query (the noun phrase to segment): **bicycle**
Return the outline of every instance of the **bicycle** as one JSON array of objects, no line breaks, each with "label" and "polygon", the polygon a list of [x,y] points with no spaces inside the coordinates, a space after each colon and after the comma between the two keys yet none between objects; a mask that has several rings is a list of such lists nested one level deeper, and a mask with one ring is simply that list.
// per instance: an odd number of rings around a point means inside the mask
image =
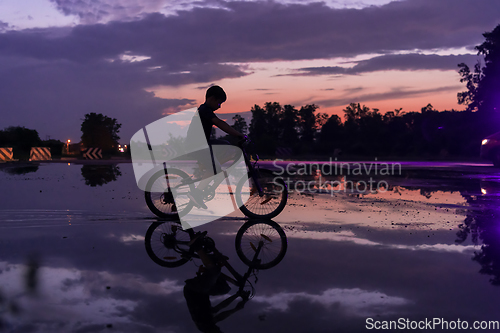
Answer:
[{"label": "bicycle", "polygon": [[[248,170],[247,175],[242,177],[237,184],[234,194],[237,204],[242,213],[248,217],[257,219],[261,218],[270,219],[280,214],[287,204],[288,190],[283,178],[274,177],[272,170],[262,169],[258,166],[258,155],[256,155],[253,164],[245,147],[249,144],[249,140],[242,140],[237,145],[242,151],[245,164]],[[150,178],[146,186],[145,199],[148,207],[154,214],[161,218],[177,219],[189,213],[195,205],[186,195],[195,188],[194,183],[202,179],[193,179],[184,171],[174,168],[167,168],[165,163],[163,170],[158,171]],[[215,196],[215,191],[224,179],[222,179],[217,183],[213,183],[203,190],[203,202],[211,201]],[[248,196],[248,200],[244,201]]]},{"label": "bicycle", "polygon": [[[260,270],[272,268],[282,261],[287,251],[287,238],[282,228],[275,221],[261,221],[251,220],[242,225],[238,231],[235,240],[235,244],[237,255],[249,268],[242,276],[228,263],[228,258],[218,251],[212,238],[204,236],[202,240],[202,249],[208,254],[213,254],[232,275],[221,273],[225,280],[237,286],[240,293],[249,285],[252,296],[254,292],[252,284],[248,280],[255,270]],[[163,267],[178,267],[195,258],[200,258],[197,254],[190,251],[189,243],[198,235],[191,229],[184,230],[178,221],[167,221],[165,222],[155,222],[148,228],[145,238],[145,245],[148,256],[157,264]]]}]

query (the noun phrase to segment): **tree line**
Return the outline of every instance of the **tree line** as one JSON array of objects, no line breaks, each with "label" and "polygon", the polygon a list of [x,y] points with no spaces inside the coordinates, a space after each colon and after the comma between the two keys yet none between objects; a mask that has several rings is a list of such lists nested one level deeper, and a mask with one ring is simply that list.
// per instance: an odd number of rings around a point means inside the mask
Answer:
[{"label": "tree line", "polygon": [[252,115],[250,126],[239,114],[234,117],[234,128],[248,135],[254,143],[257,152],[268,157],[276,157],[277,148],[289,148],[294,156],[301,155],[305,156],[356,157],[418,157],[422,158],[443,157],[479,157],[480,141],[490,132],[484,127],[484,119],[479,113],[471,111],[436,111],[430,103],[417,112],[405,112],[399,109],[382,114],[380,110],[356,103],[352,103],[345,107],[343,117],[318,112],[318,107],[313,104],[296,108],[291,105],[281,105],[277,102],[268,102],[262,107],[256,105],[251,109]]},{"label": "tree line", "polygon": [[[102,114],[90,113],[85,115],[81,125],[81,143],[83,148],[101,148],[105,154],[112,155],[117,153],[118,141],[121,137],[117,136],[122,125],[118,123],[117,119],[108,117]],[[62,155],[64,147],[66,143],[56,139],[41,140],[37,131],[20,126],[12,126],[0,131],[0,147],[9,147],[13,149],[15,159],[28,159],[32,147],[49,147],[51,150],[51,155],[57,157]]]},{"label": "tree line", "polygon": [[62,150],[64,143],[58,140],[51,139],[45,140],[41,140],[37,131],[32,129],[28,129],[20,126],[11,126],[0,131],[0,147],[8,147],[13,148],[14,158],[17,159],[29,159],[30,151],[32,147],[47,147],[51,148],[52,154],[54,156],[61,156]]},{"label": "tree line", "polygon": [[[237,114],[233,118],[233,128],[248,135],[255,145],[255,151],[265,157],[282,157],[286,158],[315,156],[319,158],[323,157],[354,158],[395,157],[412,158],[457,157],[479,157],[480,141],[486,136],[497,131],[492,125],[492,116],[486,117],[480,112],[470,110],[460,111],[436,111],[430,103],[417,112],[405,112],[399,109],[382,113],[378,109],[352,102],[343,109],[343,117],[318,112],[319,108],[313,104],[297,108],[291,105],[282,105],[277,102],[268,102],[261,106],[256,105],[251,108],[252,117],[249,126],[243,117]],[[117,120],[98,114],[87,114],[82,123],[82,140],[86,147],[102,147],[111,153],[116,150],[120,125]],[[64,143],[57,140],[41,140],[36,130],[27,129],[23,127],[10,127],[0,132],[0,146],[15,147],[14,151],[26,155],[33,146],[51,147],[53,157],[61,153]],[[280,156],[278,148],[288,148],[291,156]],[[227,135],[224,139],[232,140]]]}]

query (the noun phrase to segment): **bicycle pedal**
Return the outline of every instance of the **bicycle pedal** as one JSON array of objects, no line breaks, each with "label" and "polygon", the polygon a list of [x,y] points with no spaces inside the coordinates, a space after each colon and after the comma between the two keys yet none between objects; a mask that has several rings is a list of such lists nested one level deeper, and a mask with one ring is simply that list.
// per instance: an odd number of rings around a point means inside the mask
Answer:
[{"label": "bicycle pedal", "polygon": [[269,242],[272,242],[272,239],[267,236],[263,234],[260,234],[260,236]]},{"label": "bicycle pedal", "polygon": [[180,185],[187,185],[192,184],[196,181],[198,180],[194,180],[190,178],[186,178],[184,179],[180,182]]}]

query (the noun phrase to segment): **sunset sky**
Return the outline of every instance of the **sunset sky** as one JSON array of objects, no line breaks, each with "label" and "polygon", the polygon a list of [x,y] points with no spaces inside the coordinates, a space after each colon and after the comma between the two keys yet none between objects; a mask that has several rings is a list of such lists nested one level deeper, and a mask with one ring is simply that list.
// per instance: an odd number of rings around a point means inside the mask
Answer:
[{"label": "sunset sky", "polygon": [[37,130],[42,138],[79,141],[81,121],[86,113],[97,112],[115,118],[123,124],[120,135],[124,144],[141,127],[170,113],[196,106],[203,102],[205,89],[212,84],[222,85],[229,98],[218,113],[232,125],[231,114],[239,113],[249,118],[249,110],[255,104],[262,105],[269,101],[295,105],[318,104],[320,112],[342,115],[342,109],[351,102],[357,102],[384,112],[400,108],[404,111],[418,111],[430,102],[437,110],[464,109],[456,101],[457,92],[465,90],[457,71],[457,64],[463,62],[473,66],[478,58],[473,47],[484,40],[482,34],[500,24],[500,0],[359,0],[296,1],[290,0],[263,1],[175,0],[1,0],[0,5],[0,129],[18,125]]}]

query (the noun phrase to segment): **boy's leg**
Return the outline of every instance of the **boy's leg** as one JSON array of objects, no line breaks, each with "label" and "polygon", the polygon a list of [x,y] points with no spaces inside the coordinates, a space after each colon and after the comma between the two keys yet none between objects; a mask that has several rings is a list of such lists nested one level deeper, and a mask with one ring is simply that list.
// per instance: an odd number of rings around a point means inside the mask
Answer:
[{"label": "boy's leg", "polygon": [[224,149],[215,149],[214,154],[221,165],[231,160],[235,162],[241,158],[242,152],[240,148],[234,145],[231,145],[228,141],[219,139],[210,140],[211,145],[221,146],[225,145]]},{"label": "boy's leg", "polygon": [[[201,208],[205,209],[208,207],[204,204],[202,191],[207,188],[210,182],[214,181],[214,184],[221,184],[226,176],[226,172],[222,172],[222,164],[228,161],[240,159],[239,158],[241,154],[241,150],[224,140],[217,139],[209,141],[210,149],[210,160],[206,159],[200,160],[207,172],[210,176],[203,178],[194,191],[188,194],[188,197],[196,203]],[[215,146],[227,146],[227,149],[213,149]]]},{"label": "boy's leg", "polygon": [[221,154],[215,154],[213,151],[213,145],[224,145],[231,146],[229,142],[224,140],[218,139],[214,139],[209,141],[211,157],[211,162],[212,162],[210,166],[204,165],[205,168],[211,172],[214,172],[215,178],[209,177],[204,179],[198,184],[197,189],[204,190],[209,184],[213,179],[216,184],[222,182],[225,177],[224,173],[220,172],[222,168],[221,166],[221,162],[224,163],[224,160],[220,161]]}]

